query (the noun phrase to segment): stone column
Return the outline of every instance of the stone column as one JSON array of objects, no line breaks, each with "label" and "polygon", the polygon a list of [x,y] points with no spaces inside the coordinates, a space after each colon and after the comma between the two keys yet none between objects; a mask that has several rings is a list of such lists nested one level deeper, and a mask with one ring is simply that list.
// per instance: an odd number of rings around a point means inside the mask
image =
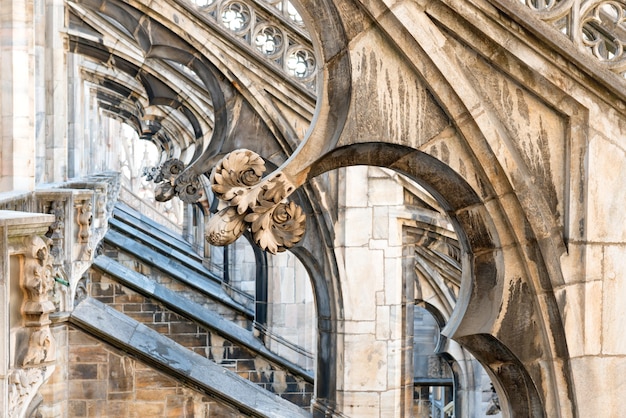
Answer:
[{"label": "stone column", "polygon": [[66,48],[64,35],[65,21],[65,5],[63,0],[45,0],[45,88],[46,108],[45,121],[46,132],[45,134],[46,154],[45,158],[46,182],[60,182],[67,179],[68,152],[67,129],[68,131],[67,116],[68,89],[67,84],[68,80],[66,64]]},{"label": "stone column", "polygon": [[0,0],[0,142],[1,146],[0,169],[0,191],[15,190],[34,190],[35,176],[34,95],[34,61],[32,52],[33,46],[33,2],[25,0]]},{"label": "stone column", "polygon": [[340,196],[340,221],[342,225],[337,229],[336,250],[340,268],[344,313],[344,320],[339,324],[337,401],[339,411],[346,416],[373,417],[410,416],[411,403],[406,403],[407,373],[411,367],[405,352],[411,348],[406,331],[406,311],[407,307],[406,288],[403,277],[402,237],[400,224],[390,212],[394,206],[401,206],[403,202],[403,191],[389,175],[378,169],[365,167],[351,167],[343,171],[345,175]]}]

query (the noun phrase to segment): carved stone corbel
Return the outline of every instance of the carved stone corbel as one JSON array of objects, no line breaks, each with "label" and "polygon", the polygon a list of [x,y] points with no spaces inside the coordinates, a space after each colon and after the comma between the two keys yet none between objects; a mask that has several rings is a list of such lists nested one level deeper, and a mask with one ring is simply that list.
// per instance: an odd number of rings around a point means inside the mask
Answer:
[{"label": "carved stone corbel", "polygon": [[30,368],[13,370],[8,377],[8,413],[10,418],[22,416],[37,393],[42,384],[48,379],[54,369],[53,367],[43,367],[39,368]]},{"label": "carved stone corbel", "polygon": [[249,227],[254,240],[261,248],[274,254],[292,247],[299,242],[305,231],[306,217],[301,208],[293,202],[285,200],[296,188],[281,171],[260,181],[265,169],[265,163],[259,155],[249,150],[238,150],[230,153],[219,162],[212,172],[211,177],[212,190],[219,199],[227,203],[227,207],[221,210],[210,219],[206,227],[206,238],[209,244],[223,246],[232,243]]}]

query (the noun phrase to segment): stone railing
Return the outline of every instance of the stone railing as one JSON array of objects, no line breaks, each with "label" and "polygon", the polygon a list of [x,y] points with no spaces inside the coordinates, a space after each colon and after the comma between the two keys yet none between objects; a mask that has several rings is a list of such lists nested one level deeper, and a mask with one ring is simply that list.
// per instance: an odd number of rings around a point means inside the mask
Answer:
[{"label": "stone railing", "polygon": [[190,4],[200,16],[206,17],[208,22],[215,23],[226,30],[254,53],[262,56],[276,68],[304,87],[311,93],[315,92],[317,72],[317,65],[310,37],[304,26],[303,20],[290,1],[282,0],[234,0],[186,0],[181,2]]},{"label": "stone railing", "polygon": [[528,7],[538,18],[553,25],[557,29],[571,40],[579,50],[584,51],[592,55],[610,70],[626,78],[626,55],[624,48],[626,41],[626,1],[622,0],[517,0]]},{"label": "stone railing", "polygon": [[54,215],[53,220],[44,235],[49,241],[48,245],[53,283],[50,293],[50,298],[57,312],[70,311],[73,304],[77,285],[81,277],[92,263],[96,247],[106,232],[110,215],[119,192],[119,175],[115,173],[105,173],[83,179],[69,181],[56,187],[42,189],[31,192],[13,192],[0,194],[0,210]]}]

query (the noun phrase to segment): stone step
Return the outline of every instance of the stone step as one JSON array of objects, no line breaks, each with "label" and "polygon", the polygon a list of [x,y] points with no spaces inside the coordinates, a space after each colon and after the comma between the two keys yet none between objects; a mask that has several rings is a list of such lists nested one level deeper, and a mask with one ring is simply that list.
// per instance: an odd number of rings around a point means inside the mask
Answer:
[{"label": "stone step", "polygon": [[221,278],[203,265],[203,258],[196,253],[191,245],[170,231],[160,231],[156,222],[144,216],[126,205],[117,203],[114,213],[114,217],[110,219],[109,224],[110,230],[114,230],[162,254],[186,267],[195,271],[200,275],[216,282],[236,301],[249,309],[253,309],[255,300],[253,296],[223,281]]},{"label": "stone step", "polygon": [[140,212],[124,203],[118,201],[114,206],[113,217],[114,218],[144,232],[161,241],[176,246],[182,252],[186,253],[187,256],[194,257],[201,263],[202,257],[198,255],[190,244],[178,233],[171,230],[146,216]]},{"label": "stone step", "polygon": [[109,225],[115,229],[121,224],[125,224],[129,229],[141,232],[144,236],[148,237],[153,241],[157,242],[169,248],[174,248],[177,254],[181,254],[181,259],[189,259],[191,263],[202,265],[203,258],[194,249],[183,237],[175,232],[170,230],[123,203],[118,202],[115,206],[111,220],[117,223]]},{"label": "stone step", "polygon": [[110,229],[105,236],[104,243],[120,250],[125,254],[138,260],[150,268],[155,268],[177,282],[227,307],[251,320],[255,317],[253,310],[243,305],[232,298],[223,288],[220,283],[210,279],[194,270],[182,264],[173,256],[167,256],[136,240],[131,236],[124,235],[117,231]]},{"label": "stone step", "polygon": [[313,375],[298,366],[285,360],[269,350],[248,330],[243,328],[198,304],[157,283],[145,276],[125,267],[114,260],[105,256],[99,256],[94,260],[93,267],[112,277],[119,283],[165,306],[176,314],[189,319],[195,323],[213,331],[222,337],[237,344],[268,361],[276,364],[299,378],[313,384]]},{"label": "stone step", "polygon": [[70,317],[70,322],[75,326],[126,352],[155,367],[159,370],[193,387],[198,388],[225,401],[243,412],[253,416],[266,417],[311,417],[308,412],[230,371],[182,346],[130,317],[88,296],[76,306]]}]

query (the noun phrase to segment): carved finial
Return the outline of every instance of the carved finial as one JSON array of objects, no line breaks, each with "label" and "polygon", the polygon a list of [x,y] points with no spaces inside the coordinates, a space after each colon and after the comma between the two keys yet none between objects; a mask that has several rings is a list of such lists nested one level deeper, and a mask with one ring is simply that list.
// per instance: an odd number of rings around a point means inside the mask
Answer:
[{"label": "carved finial", "polygon": [[219,162],[211,174],[212,189],[218,198],[226,202],[230,205],[216,214],[208,221],[206,228],[206,238],[209,243],[215,245],[227,245],[238,239],[246,228],[250,228],[255,242],[263,249],[275,254],[292,247],[301,239],[305,231],[306,217],[301,208],[293,202],[284,201],[296,188],[281,172],[262,181],[261,177],[265,170],[264,161],[259,155],[249,150],[238,150],[230,153]]}]

